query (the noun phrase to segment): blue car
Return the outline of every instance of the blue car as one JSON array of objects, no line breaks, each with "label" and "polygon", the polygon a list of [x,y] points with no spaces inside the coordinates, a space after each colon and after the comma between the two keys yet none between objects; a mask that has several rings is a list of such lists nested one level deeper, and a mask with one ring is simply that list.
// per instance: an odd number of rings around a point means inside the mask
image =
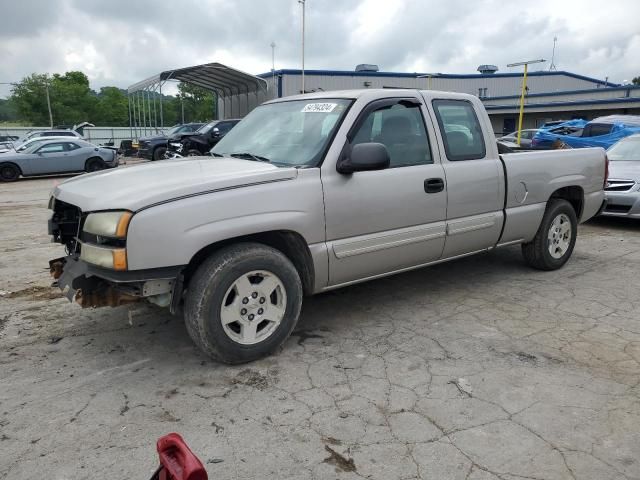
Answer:
[{"label": "blue car", "polygon": [[588,121],[579,119],[565,122],[550,127],[541,127],[532,140],[532,148],[541,149],[551,149],[557,143],[570,148],[600,147],[607,149],[623,138],[633,134],[640,133],[640,116],[624,115],[612,115]]}]

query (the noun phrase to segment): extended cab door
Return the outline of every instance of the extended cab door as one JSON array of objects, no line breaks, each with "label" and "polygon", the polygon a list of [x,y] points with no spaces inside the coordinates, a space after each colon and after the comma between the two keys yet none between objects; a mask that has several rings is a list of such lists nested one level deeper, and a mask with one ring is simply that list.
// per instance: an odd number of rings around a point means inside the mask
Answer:
[{"label": "extended cab door", "polygon": [[443,258],[451,257],[481,250],[491,247],[498,241],[502,229],[505,188],[503,167],[498,155],[495,139],[491,131],[491,124],[479,101],[463,99],[457,98],[433,98],[431,103],[438,125],[443,166],[447,184],[448,204],[447,202],[446,239]]},{"label": "extended cab door", "polygon": [[434,131],[430,122],[425,122],[425,111],[421,97],[404,97],[376,100],[364,107],[349,132],[342,154],[347,154],[354,145],[373,142],[385,144],[390,156],[390,167],[384,170],[355,172],[351,174],[339,174],[334,166],[323,165],[322,178],[325,202],[327,243],[329,259],[329,285],[337,285],[420,265],[440,259],[444,244],[446,209],[446,186],[443,169],[432,148]]}]

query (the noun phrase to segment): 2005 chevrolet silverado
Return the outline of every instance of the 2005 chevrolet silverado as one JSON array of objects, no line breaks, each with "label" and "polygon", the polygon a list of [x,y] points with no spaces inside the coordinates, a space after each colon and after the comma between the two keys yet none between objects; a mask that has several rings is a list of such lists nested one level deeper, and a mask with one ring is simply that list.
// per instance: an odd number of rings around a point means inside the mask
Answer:
[{"label": "2005 chevrolet silverado", "polygon": [[570,258],[576,241],[577,224],[594,216],[603,205],[607,166],[606,154],[600,148],[499,155],[489,119],[479,99],[470,95],[418,90],[365,90],[308,94],[268,102],[249,113],[211,152],[214,157],[181,159],[92,174],[66,181],[55,188],[49,207],[54,211],[48,228],[56,241],[65,244],[68,256],[50,261],[52,273],[68,297],[87,307],[114,306],[143,299],[184,313],[187,329],[194,342],[210,356],[227,363],[247,362],[271,353],[285,341],[297,323],[304,296],[508,245],[521,244],[525,260],[536,269],[557,270]]}]

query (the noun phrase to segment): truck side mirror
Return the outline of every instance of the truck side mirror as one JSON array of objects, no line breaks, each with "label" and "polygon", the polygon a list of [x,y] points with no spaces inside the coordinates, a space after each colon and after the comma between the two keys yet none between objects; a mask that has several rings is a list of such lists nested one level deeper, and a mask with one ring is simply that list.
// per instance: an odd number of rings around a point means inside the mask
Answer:
[{"label": "truck side mirror", "polygon": [[385,145],[378,143],[370,142],[372,143],[360,143],[350,148],[350,153],[342,158],[336,166],[338,173],[349,174],[360,171],[367,171],[380,170],[388,168],[390,164],[390,159],[388,151]]}]

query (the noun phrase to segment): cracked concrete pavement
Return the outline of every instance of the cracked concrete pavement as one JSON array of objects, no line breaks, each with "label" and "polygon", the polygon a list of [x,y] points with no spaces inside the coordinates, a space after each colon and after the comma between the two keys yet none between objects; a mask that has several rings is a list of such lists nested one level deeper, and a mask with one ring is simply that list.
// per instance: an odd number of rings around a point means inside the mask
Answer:
[{"label": "cracked concrete pavement", "polygon": [[581,226],[576,250],[568,265],[558,272],[538,272],[525,267],[517,246],[360,285],[307,299],[297,329],[279,354],[249,365],[229,367],[211,361],[192,346],[181,320],[154,306],[87,310],[68,304],[50,284],[46,261],[62,254],[60,246],[50,244],[46,232],[48,192],[59,177],[3,184],[0,190],[0,463],[0,478],[22,479],[39,478],[45,471],[50,479],[111,478],[148,478],[156,465],[155,439],[171,431],[180,432],[205,464],[211,478],[220,479],[523,479],[640,479],[640,223],[602,219]]}]

